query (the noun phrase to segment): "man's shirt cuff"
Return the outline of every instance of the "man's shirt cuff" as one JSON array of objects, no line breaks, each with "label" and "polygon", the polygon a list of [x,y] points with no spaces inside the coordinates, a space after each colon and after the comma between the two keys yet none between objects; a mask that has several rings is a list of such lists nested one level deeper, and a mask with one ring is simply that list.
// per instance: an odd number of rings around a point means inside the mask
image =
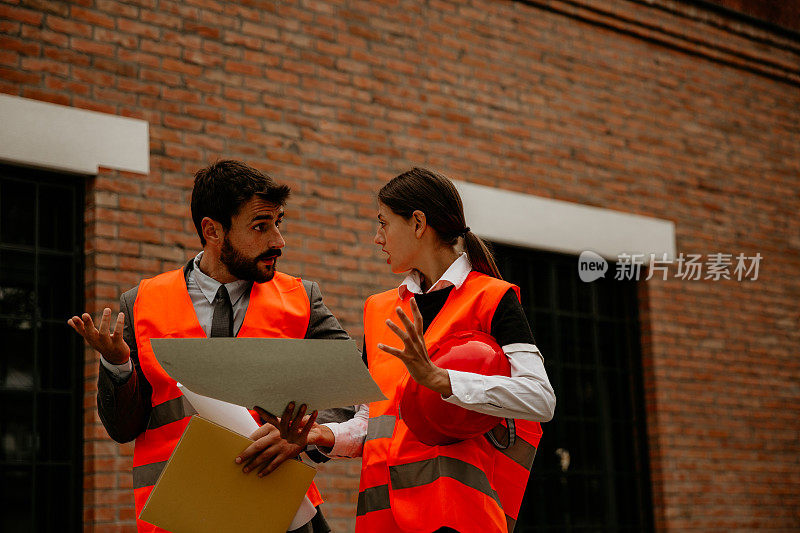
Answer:
[{"label": "man's shirt cuff", "polygon": [[115,381],[122,382],[126,380],[133,373],[133,367],[130,359],[122,364],[113,364],[109,362],[101,355],[100,359],[102,364],[111,374]]}]

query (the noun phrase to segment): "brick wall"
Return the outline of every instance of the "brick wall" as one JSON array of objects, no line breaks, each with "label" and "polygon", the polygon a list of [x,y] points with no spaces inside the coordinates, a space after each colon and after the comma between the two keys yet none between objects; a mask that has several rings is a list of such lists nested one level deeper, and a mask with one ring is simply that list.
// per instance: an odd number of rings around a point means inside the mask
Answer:
[{"label": "brick wall", "polygon": [[[293,185],[282,270],[320,281],[328,304],[352,335],[360,340],[362,304],[367,295],[395,284],[373,245],[374,193],[384,181],[413,164],[436,168],[457,179],[675,221],[679,252],[763,254],[758,282],[649,281],[641,287],[645,377],[656,523],[658,530],[800,528],[800,396],[796,350],[800,336],[800,236],[798,178],[800,166],[800,41],[684,3],[592,0],[509,2],[472,1],[222,2],[215,0],[80,0],[71,2],[4,0],[0,5],[0,92],[147,120],[150,124],[151,172],[146,176],[106,170],[87,182],[86,236],[88,309],[115,304],[120,293],[144,277],[178,266],[196,252],[198,244],[187,210],[192,173],[220,156],[242,159]],[[106,438],[94,407],[96,355],[86,352],[86,427],[85,530],[101,531],[133,530],[130,466],[132,445],[118,446]],[[335,531],[352,529],[358,461],[327,463],[319,479]]]}]

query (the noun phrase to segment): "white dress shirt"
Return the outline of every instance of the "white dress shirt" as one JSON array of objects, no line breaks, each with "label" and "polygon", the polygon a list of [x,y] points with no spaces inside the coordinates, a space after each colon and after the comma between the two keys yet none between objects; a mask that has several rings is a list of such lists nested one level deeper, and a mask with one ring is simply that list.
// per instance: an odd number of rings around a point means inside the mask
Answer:
[{"label": "white dress shirt", "polygon": [[[552,419],[555,407],[555,395],[546,373],[542,356],[535,344],[517,343],[501,346],[511,366],[510,376],[486,376],[479,374],[448,369],[453,395],[442,398],[448,402],[478,412],[501,417],[544,422]],[[369,405],[359,405],[354,418],[346,422],[325,424],[334,433],[335,443],[328,455],[352,457],[360,455],[366,435],[369,412]],[[438,290],[451,286],[461,287],[472,268],[466,253],[462,253],[427,292]],[[409,292],[423,294],[418,272],[412,271],[405,279],[397,290],[401,298]]]}]

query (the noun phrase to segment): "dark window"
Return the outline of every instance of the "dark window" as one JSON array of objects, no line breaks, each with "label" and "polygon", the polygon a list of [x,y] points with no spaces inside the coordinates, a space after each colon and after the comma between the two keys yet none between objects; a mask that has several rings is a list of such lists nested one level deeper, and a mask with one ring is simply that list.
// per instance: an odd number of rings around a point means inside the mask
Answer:
[{"label": "dark window", "polygon": [[577,257],[498,245],[494,245],[499,267],[505,279],[520,286],[522,301],[557,397],[556,415],[553,421],[543,425],[543,434],[516,528],[516,532],[535,531],[652,531],[653,523],[644,410],[636,285],[635,281],[614,281],[614,264],[610,264],[605,277],[588,284],[579,279]]},{"label": "dark window", "polygon": [[0,354],[0,507],[0,531],[80,531],[81,525],[82,489],[83,342],[66,325],[67,318],[83,307],[83,180],[75,177],[0,165]]}]

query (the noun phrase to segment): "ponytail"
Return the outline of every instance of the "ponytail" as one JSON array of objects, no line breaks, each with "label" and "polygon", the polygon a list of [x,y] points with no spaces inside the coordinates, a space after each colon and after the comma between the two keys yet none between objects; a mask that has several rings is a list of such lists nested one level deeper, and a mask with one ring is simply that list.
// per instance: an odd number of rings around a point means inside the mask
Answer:
[{"label": "ponytail", "polygon": [[503,279],[495,262],[493,253],[482,239],[473,233],[468,228],[463,237],[464,239],[464,247],[474,271],[475,270],[498,279]]}]

